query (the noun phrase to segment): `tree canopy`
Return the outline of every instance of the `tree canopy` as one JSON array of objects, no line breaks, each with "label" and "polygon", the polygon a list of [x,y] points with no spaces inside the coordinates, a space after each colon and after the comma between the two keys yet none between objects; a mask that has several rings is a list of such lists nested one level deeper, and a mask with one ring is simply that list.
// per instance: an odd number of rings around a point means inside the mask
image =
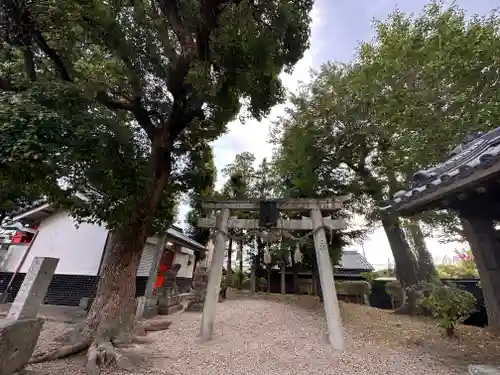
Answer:
[{"label": "tree canopy", "polygon": [[[80,2],[50,0],[37,2],[8,0],[2,3],[0,29],[1,44],[0,85],[2,100],[1,122],[2,126],[1,157],[2,175],[14,181],[38,184],[53,200],[70,205],[78,216],[102,220],[112,227],[118,225],[135,210],[145,192],[153,192],[155,184],[150,181],[168,180],[171,184],[158,205],[167,209],[164,222],[171,222],[171,210],[177,193],[192,187],[192,168],[198,150],[224,132],[227,122],[235,117],[243,102],[253,117],[260,118],[283,99],[283,88],[278,76],[282,69],[290,70],[308,46],[310,1],[289,1],[257,6],[251,1],[189,1],[171,4],[166,1],[118,1],[106,3],[91,0]],[[91,197],[91,204],[83,206],[69,199],[75,191],[85,191],[89,185],[102,194]],[[66,191],[60,189],[60,179],[66,179]]]},{"label": "tree canopy", "polygon": [[[227,123],[236,117],[243,105],[251,117],[261,119],[276,104],[284,100],[284,90],[279,76],[282,71],[290,71],[309,46],[311,0],[292,0],[262,3],[251,0],[118,1],[5,0],[0,3],[0,175],[14,185],[30,185],[53,202],[68,208],[80,220],[105,223],[113,232],[109,253],[97,290],[97,295],[87,316],[83,342],[90,344],[97,334],[110,340],[133,326],[129,306],[133,303],[135,294],[135,276],[146,238],[155,232],[163,232],[171,222],[181,193],[189,193],[193,196],[205,194],[213,183],[213,167],[208,144],[225,132]],[[97,350],[113,358],[110,346],[97,341],[89,353],[89,366],[96,367]],[[62,353],[57,349],[47,357],[53,359]]]}]

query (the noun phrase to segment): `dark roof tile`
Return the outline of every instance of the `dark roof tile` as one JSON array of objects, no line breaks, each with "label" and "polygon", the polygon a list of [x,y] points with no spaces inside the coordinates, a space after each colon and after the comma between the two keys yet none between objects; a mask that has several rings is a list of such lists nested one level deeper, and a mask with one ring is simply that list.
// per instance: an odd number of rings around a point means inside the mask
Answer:
[{"label": "dark roof tile", "polygon": [[344,270],[365,270],[369,271],[373,269],[372,265],[359,253],[356,251],[348,250],[342,252],[341,259],[337,268]]},{"label": "dark roof tile", "polygon": [[408,190],[402,190],[395,193],[390,202],[386,207],[381,207],[381,210],[396,209],[403,204],[410,203],[414,199],[439,190],[442,186],[447,186],[463,178],[473,175],[476,171],[490,167],[500,161],[500,127],[485,134],[480,132],[468,136],[463,143],[455,148],[451,153],[449,158],[443,162],[427,169],[418,171],[413,174],[411,185]]}]

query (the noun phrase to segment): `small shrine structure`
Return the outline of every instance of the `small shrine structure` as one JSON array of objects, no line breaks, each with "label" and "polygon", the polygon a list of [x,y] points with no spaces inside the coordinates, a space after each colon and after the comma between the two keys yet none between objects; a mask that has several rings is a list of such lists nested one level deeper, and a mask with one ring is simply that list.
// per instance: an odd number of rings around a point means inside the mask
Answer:
[{"label": "small shrine structure", "polygon": [[382,208],[382,212],[407,217],[431,210],[448,210],[456,213],[460,219],[465,236],[469,243],[480,275],[490,327],[500,332],[500,306],[495,302],[500,300],[500,251],[499,232],[496,228],[500,215],[500,127],[485,134],[480,132],[471,134],[451,152],[447,160],[430,168],[414,172],[409,189],[396,192],[387,206]]},{"label": "small shrine structure", "polygon": [[[215,231],[215,247],[209,270],[207,289],[204,301],[200,335],[203,340],[208,340],[212,338],[222,273],[226,243],[228,236],[228,229],[234,228],[252,230],[260,229],[265,230],[281,230],[310,231],[313,236],[320,280],[323,294],[324,306],[328,332],[327,336],[329,344],[335,349],[344,350],[344,340],[340,314],[334,282],[332,266],[329,255],[325,229],[334,230],[342,229],[346,226],[344,221],[323,217],[323,211],[329,214],[337,212],[342,209],[344,203],[350,197],[345,196],[329,199],[320,200],[312,199],[264,200],[255,200],[206,201],[201,204],[205,211],[217,212],[216,217],[199,218],[197,227],[210,228]],[[279,218],[279,211],[308,212],[310,217],[304,217],[300,220],[285,220]],[[258,211],[261,219],[239,219],[235,217],[230,217],[231,210],[238,212],[245,212]]]}]

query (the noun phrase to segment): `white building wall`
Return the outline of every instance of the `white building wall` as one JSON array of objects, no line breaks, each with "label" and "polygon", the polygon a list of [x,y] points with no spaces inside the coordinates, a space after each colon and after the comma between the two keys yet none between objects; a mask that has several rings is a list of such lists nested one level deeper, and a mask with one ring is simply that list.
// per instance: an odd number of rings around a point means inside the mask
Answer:
[{"label": "white building wall", "polygon": [[[76,229],[74,220],[65,211],[54,214],[41,222],[39,232],[19,272],[26,273],[35,257],[55,257],[60,259],[55,274],[85,275],[93,276],[98,275],[100,263],[108,232],[105,227],[93,224],[81,223]],[[16,245],[10,247],[4,258],[6,262],[2,267],[2,272],[14,272],[27,246],[23,245]]]},{"label": "white building wall", "polygon": [[[181,247],[180,251],[177,251],[174,256],[173,264],[179,263],[181,267],[178,272],[177,277],[182,278],[192,278],[193,274],[195,259],[194,251],[183,247]],[[187,263],[191,262],[191,264]]]}]

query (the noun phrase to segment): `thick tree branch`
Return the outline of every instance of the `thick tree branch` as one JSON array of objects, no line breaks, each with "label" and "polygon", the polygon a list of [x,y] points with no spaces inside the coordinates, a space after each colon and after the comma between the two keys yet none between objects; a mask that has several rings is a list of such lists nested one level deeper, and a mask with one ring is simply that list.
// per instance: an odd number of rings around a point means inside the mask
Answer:
[{"label": "thick tree branch", "polygon": [[56,71],[62,80],[65,81],[70,82],[71,78],[68,70],[62,58],[55,49],[51,48],[46,41],[42,34],[39,30],[33,30],[33,38],[35,42],[38,46],[44,53],[52,62]]},{"label": "thick tree branch", "polygon": [[191,57],[196,51],[196,44],[194,40],[193,35],[184,22],[180,14],[180,10],[177,1],[173,0],[157,0],[159,1],[158,5],[164,16],[167,20],[175,34],[181,47],[182,55],[186,57]]},{"label": "thick tree branch", "polygon": [[96,95],[96,100],[100,103],[104,105],[108,108],[114,110],[123,110],[132,111],[133,105],[131,101],[127,99],[121,98],[116,98],[111,96],[104,91],[99,91]]},{"label": "thick tree branch", "polygon": [[118,100],[109,97],[106,93],[100,93],[100,98],[107,107],[113,109],[123,109],[131,111],[135,118],[146,133],[152,142],[154,138],[156,129],[151,119],[151,114],[145,108],[143,103],[144,91],[143,93],[142,74],[140,67],[132,58],[136,53],[127,43],[118,23],[114,22],[111,29],[98,21],[87,17],[83,17],[84,20],[102,41],[103,40],[109,49],[118,55],[124,65],[129,83],[132,90],[133,99],[130,101],[122,99]]}]

